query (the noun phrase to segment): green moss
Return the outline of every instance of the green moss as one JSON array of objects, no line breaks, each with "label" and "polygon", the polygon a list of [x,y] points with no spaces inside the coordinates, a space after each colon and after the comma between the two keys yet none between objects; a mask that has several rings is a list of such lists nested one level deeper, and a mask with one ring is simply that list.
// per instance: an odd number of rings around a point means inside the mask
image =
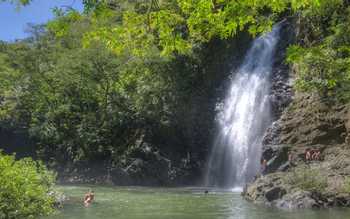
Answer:
[{"label": "green moss", "polygon": [[340,192],[349,193],[350,193],[350,177],[348,176],[347,176],[344,181],[343,185],[340,189]]},{"label": "green moss", "polygon": [[326,176],[323,175],[320,169],[312,167],[305,165],[301,166],[299,166],[295,168],[290,172],[288,173],[287,178],[287,182],[291,185],[299,188],[306,191],[315,192],[324,192],[328,185]]}]

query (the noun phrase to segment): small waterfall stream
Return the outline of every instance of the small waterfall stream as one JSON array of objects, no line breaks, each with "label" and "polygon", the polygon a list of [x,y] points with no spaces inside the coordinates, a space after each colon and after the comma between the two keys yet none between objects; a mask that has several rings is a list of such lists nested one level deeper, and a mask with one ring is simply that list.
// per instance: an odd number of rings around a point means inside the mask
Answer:
[{"label": "small waterfall stream", "polygon": [[270,76],[272,69],[273,60],[275,48],[279,39],[280,25],[274,25],[272,31],[255,39],[247,53],[242,64],[232,79],[231,84],[219,114],[217,116],[220,131],[217,137],[209,160],[206,181],[207,186],[234,187],[240,187],[253,178],[259,171],[260,167],[261,143],[264,132],[271,122],[270,107],[268,96],[270,91]]}]

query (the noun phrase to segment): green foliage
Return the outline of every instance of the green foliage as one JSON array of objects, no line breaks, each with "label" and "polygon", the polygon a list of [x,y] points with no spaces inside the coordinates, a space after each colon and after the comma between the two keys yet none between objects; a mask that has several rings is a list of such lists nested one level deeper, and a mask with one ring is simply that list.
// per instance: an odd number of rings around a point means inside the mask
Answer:
[{"label": "green foliage", "polygon": [[[118,53],[129,53],[135,56],[145,57],[144,51],[152,48],[156,48],[160,50],[159,55],[164,56],[171,56],[175,54],[189,54],[194,44],[207,42],[214,38],[226,39],[235,36],[237,32],[247,29],[254,36],[262,32],[268,31],[281,14],[290,11],[294,12],[304,9],[317,10],[322,4],[323,0],[278,0],[270,1],[266,0],[260,1],[243,0],[239,1],[223,0],[216,1],[208,0],[162,0],[164,1],[152,0],[144,1],[138,0],[133,2],[118,0],[83,0],[86,14],[91,16],[92,28],[86,35],[84,44],[87,46],[93,44],[94,41],[101,41],[105,43],[107,47]],[[66,33],[71,23],[81,17],[75,12],[71,12],[57,18],[49,23],[48,27],[59,37]],[[115,19],[114,22],[106,22],[106,17],[111,20]],[[23,4],[28,4],[28,1],[24,1]]]},{"label": "green foliage", "polygon": [[54,200],[49,194],[54,181],[54,175],[45,168],[41,163],[35,162],[29,158],[25,158],[16,162],[14,156],[8,156],[0,153],[0,218],[17,219],[32,219],[52,213]]},{"label": "green foliage", "polygon": [[350,177],[346,177],[344,181],[344,183],[342,187],[341,189],[340,187],[341,191],[341,192],[350,193]]},{"label": "green foliage", "polygon": [[48,22],[47,27],[48,30],[54,33],[57,37],[61,37],[69,33],[69,28],[71,28],[71,24],[80,20],[82,17],[79,12],[75,11],[76,10],[71,10],[65,13],[60,10],[56,9],[56,19],[53,20]]},{"label": "green foliage", "polygon": [[120,53],[126,50],[134,55],[145,56],[141,51],[155,47],[159,49],[161,56],[171,56],[174,54],[186,54],[190,53],[193,46],[199,43],[207,42],[214,38],[226,39],[235,36],[237,32],[247,29],[253,35],[270,30],[272,25],[278,18],[281,13],[290,10],[294,11],[306,8],[318,8],[320,4],[319,0],[287,1],[283,0],[279,1],[252,1],[248,0],[240,1],[232,1],[222,0],[218,1],[204,0],[179,0],[176,2],[168,0],[162,1],[137,1],[131,6],[121,1],[88,1],[87,6],[89,9],[94,8],[93,14],[98,15],[94,17],[97,21],[105,18],[104,13],[99,13],[102,11],[108,11],[118,17],[119,14],[123,14],[118,22],[101,25],[101,22],[95,22],[96,26],[85,38],[87,46],[92,40],[102,40],[109,47],[116,52]]},{"label": "green foliage", "polygon": [[297,75],[296,87],[301,90],[308,91],[317,91],[323,95],[330,95],[338,97],[340,100],[349,101],[350,93],[350,36],[350,28],[349,30],[350,21],[349,17],[350,13],[350,7],[343,1],[326,2],[322,7],[317,10],[313,10],[305,11],[302,18],[304,25],[313,28],[304,30],[300,37],[305,44],[292,46],[288,50],[288,56],[287,61],[294,64]]},{"label": "green foliage", "polygon": [[254,35],[269,30],[279,14],[289,9],[296,11],[303,8],[318,7],[320,1],[316,0],[290,1],[252,1],[248,0],[238,1],[234,1],[222,0],[218,1],[204,0],[179,0],[179,5],[182,11],[185,15],[187,19],[187,25],[191,35],[196,39],[197,38],[203,41],[207,41],[214,37],[218,36],[222,38],[228,38],[234,36],[238,31],[248,27],[249,32]]},{"label": "green foliage", "polygon": [[328,185],[327,181],[327,177],[323,175],[321,169],[317,168],[311,167],[305,165],[303,166],[299,166],[295,168],[290,172],[289,172],[287,176],[287,180],[290,185],[294,186],[306,191],[315,192],[324,192]]},{"label": "green foliage", "polygon": [[298,80],[296,81],[296,85],[298,89],[309,91],[312,90],[318,90],[323,93],[335,88],[340,85],[344,83],[349,83],[348,72],[349,60],[348,58],[342,59],[337,57],[337,53],[333,50],[329,48],[324,48],[321,46],[305,49],[297,46],[293,46],[288,49],[288,54],[289,56],[288,61],[296,63],[295,67],[297,68],[298,76]]},{"label": "green foliage", "polygon": [[[175,101],[178,96],[175,83],[181,82],[177,77],[177,69],[169,59],[163,59],[156,55],[158,50],[154,48],[143,50],[144,56],[134,56],[128,53],[118,54],[108,49],[103,43],[96,40],[87,47],[82,47],[83,34],[90,30],[84,19],[69,22],[75,27],[66,29],[65,34],[59,35],[51,28],[46,32],[31,41],[8,44],[3,44],[0,48],[0,63],[4,64],[0,68],[0,94],[1,98],[0,113],[0,119],[2,123],[28,130],[32,138],[38,143],[40,156],[56,168],[60,164],[76,164],[98,160],[109,160],[122,154],[130,147],[141,134],[140,129],[149,129],[167,124],[174,110]],[[188,67],[181,67],[181,71],[189,73],[183,79],[184,80],[192,76],[186,69],[191,67],[189,58]]]},{"label": "green foliage", "polygon": [[33,0],[0,0],[0,2],[7,2],[16,3],[18,5],[27,5]]}]

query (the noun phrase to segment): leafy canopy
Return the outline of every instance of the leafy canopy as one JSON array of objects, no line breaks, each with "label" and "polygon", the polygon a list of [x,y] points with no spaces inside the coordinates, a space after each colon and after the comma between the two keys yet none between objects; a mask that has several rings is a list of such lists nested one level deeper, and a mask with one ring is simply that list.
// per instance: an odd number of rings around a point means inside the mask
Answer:
[{"label": "leafy canopy", "polygon": [[[88,15],[93,28],[85,36],[85,46],[89,46],[95,41],[101,41],[118,54],[123,53],[128,53],[137,56],[144,56],[144,50],[153,49],[158,49],[161,56],[170,56],[174,54],[187,54],[191,52],[194,45],[200,43],[207,42],[214,38],[226,39],[232,37],[240,31],[247,29],[253,35],[270,30],[273,23],[277,21],[280,15],[289,11],[295,12],[301,10],[320,7],[325,2],[322,0],[276,0],[272,1],[264,0],[253,1],[249,0],[234,1],[230,0],[220,0],[216,1],[208,0],[164,0],[134,1],[132,4],[127,1],[117,0],[84,0],[85,14]],[[50,29],[55,32],[60,36],[65,33],[71,20],[78,19],[77,13],[70,12],[65,15],[67,18],[60,17],[49,24]],[[30,1],[20,1],[24,4],[28,4]]]},{"label": "leafy canopy", "polygon": [[[160,50],[159,55],[166,56],[177,54],[189,54],[196,43],[207,42],[214,38],[226,39],[232,37],[240,31],[247,29],[253,35],[270,30],[272,25],[279,17],[282,13],[320,7],[326,1],[322,0],[252,0],[242,0],[238,1],[226,0],[179,0],[175,1],[171,0],[152,0],[144,1],[138,0],[131,3],[127,1],[119,0],[82,0],[85,7],[85,13],[90,15],[91,23],[94,28],[85,36],[85,46],[89,46],[95,41],[101,41],[118,54],[125,52],[137,56],[145,56],[144,51],[155,48]],[[49,24],[49,28],[60,36],[67,32],[68,24],[73,20],[79,19],[78,13],[66,13],[66,19],[61,16]],[[24,5],[28,4],[31,0],[22,0],[18,2]]]}]

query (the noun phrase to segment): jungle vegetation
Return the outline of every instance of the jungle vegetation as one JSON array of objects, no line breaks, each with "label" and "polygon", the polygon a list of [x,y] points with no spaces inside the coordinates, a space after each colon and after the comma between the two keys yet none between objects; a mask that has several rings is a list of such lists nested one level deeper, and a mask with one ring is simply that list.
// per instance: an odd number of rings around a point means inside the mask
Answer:
[{"label": "jungle vegetation", "polygon": [[[203,129],[210,129],[212,121],[209,111],[197,113],[211,104],[203,105],[201,97],[209,95],[215,87],[211,82],[214,74],[206,69],[208,55],[216,42],[232,40],[241,33],[249,33],[251,38],[270,30],[272,25],[285,19],[293,19],[299,28],[296,44],[289,47],[287,61],[296,71],[296,89],[305,92],[316,92],[326,96],[333,96],[343,102],[349,101],[350,59],[350,4],[348,0],[171,0],[83,0],[84,11],[80,12],[70,9],[54,8],[55,18],[47,23],[28,27],[31,37],[13,42],[0,42],[0,125],[1,129],[21,130],[27,133],[35,143],[37,157],[53,169],[63,165],[71,167],[82,166],[88,163],[107,162],[111,165],[123,165],[139,140],[151,143],[155,150],[160,151],[175,160],[179,160],[194,152],[206,153],[205,142],[190,142]],[[0,160],[7,160],[16,169],[14,158],[3,155]],[[30,0],[12,1],[20,7],[30,4]],[[25,160],[18,163],[30,163],[34,169],[32,161]],[[35,190],[39,197],[44,193]],[[172,143],[165,143],[166,139],[171,139]],[[37,205],[47,209],[48,205]]]}]

